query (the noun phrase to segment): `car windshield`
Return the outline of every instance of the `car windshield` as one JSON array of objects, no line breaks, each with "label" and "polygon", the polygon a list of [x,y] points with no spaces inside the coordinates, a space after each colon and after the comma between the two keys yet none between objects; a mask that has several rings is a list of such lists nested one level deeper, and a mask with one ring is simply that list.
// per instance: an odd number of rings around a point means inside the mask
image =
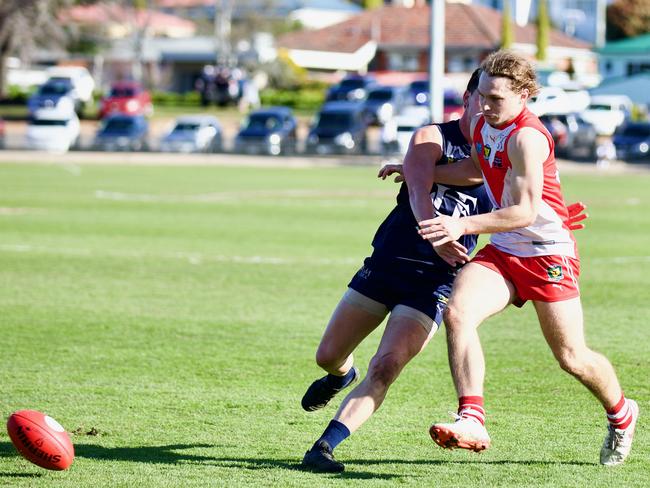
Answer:
[{"label": "car windshield", "polygon": [[107,120],[103,130],[108,132],[113,131],[124,131],[130,129],[135,126],[135,120],[128,118],[115,118]]},{"label": "car windshield", "polygon": [[136,95],[136,91],[134,88],[126,87],[116,87],[111,90],[109,95],[110,97],[123,98],[133,97]]},{"label": "car windshield", "polygon": [[392,97],[392,91],[390,90],[376,90],[369,93],[367,98],[368,100],[379,101],[387,101],[391,99]]},{"label": "car windshield", "polygon": [[33,119],[30,121],[30,125],[35,126],[65,126],[68,122],[65,120],[49,119]]},{"label": "car windshield", "polygon": [[352,121],[352,113],[346,112],[326,112],[320,114],[316,125],[321,128],[345,128],[350,126]]},{"label": "car windshield", "polygon": [[260,114],[255,114],[250,116],[248,121],[246,125],[247,128],[253,130],[273,130],[280,127],[281,123],[280,119],[276,116],[272,115]]},{"label": "car windshield", "polygon": [[397,131],[400,132],[409,132],[414,131],[418,128],[415,126],[408,125],[410,126],[405,125],[401,125],[397,127]]},{"label": "car windshield", "polygon": [[650,137],[650,125],[630,125],[625,127],[624,127],[622,131],[622,135],[632,137]]},{"label": "car windshield", "polygon": [[459,94],[455,93],[445,93],[444,96],[444,105],[453,105],[462,106],[463,102],[462,98]]},{"label": "car windshield", "polygon": [[42,86],[40,90],[40,95],[63,95],[70,91],[71,87],[68,83],[49,83]]},{"label": "car windshield", "polygon": [[606,111],[610,111],[613,109],[611,105],[607,104],[590,104],[588,108],[588,110]]},{"label": "car windshield", "polygon": [[411,91],[415,93],[420,92],[428,92],[429,90],[429,83],[426,79],[422,81],[416,81],[412,82],[410,87]]},{"label": "car windshield", "polygon": [[357,79],[345,79],[340,82],[340,87],[344,89],[352,89],[363,88],[365,85],[365,81],[361,78]]},{"label": "car windshield", "polygon": [[196,131],[200,128],[200,124],[196,123],[184,122],[178,122],[174,128],[174,132],[192,131]]}]

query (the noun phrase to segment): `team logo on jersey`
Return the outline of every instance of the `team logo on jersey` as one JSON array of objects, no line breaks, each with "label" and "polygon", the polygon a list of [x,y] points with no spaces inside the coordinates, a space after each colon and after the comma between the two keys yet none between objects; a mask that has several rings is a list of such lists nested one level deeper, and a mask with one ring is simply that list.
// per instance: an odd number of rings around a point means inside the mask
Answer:
[{"label": "team logo on jersey", "polygon": [[562,265],[555,265],[547,268],[547,274],[550,280],[556,282],[560,282],[563,278],[563,272]]},{"label": "team logo on jersey", "polygon": [[491,153],[491,148],[489,145],[485,145],[483,148],[483,154],[485,159],[489,159],[489,157]]}]

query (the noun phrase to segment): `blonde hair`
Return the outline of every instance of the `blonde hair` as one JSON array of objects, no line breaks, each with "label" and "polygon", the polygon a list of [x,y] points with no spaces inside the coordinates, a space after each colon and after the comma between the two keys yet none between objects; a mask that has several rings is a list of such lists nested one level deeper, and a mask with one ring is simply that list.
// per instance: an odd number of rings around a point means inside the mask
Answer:
[{"label": "blonde hair", "polygon": [[530,97],[537,94],[539,90],[536,79],[536,73],[530,62],[520,55],[508,50],[500,50],[490,54],[481,64],[480,68],[486,74],[493,77],[504,77],[510,80],[512,92],[520,93],[527,88]]}]

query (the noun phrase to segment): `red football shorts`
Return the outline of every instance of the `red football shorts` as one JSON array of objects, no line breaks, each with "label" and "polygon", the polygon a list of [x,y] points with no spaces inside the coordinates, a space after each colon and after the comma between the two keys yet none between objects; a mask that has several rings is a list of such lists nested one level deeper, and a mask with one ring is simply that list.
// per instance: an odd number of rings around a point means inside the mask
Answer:
[{"label": "red football shorts", "polygon": [[490,244],[489,244],[477,252],[471,262],[484,266],[500,274],[514,285],[517,296],[516,305],[521,306],[525,301],[530,300],[546,302],[553,302],[571,299],[580,296],[578,281],[580,266],[579,260],[568,256],[554,255],[527,257],[520,257],[500,251]]}]

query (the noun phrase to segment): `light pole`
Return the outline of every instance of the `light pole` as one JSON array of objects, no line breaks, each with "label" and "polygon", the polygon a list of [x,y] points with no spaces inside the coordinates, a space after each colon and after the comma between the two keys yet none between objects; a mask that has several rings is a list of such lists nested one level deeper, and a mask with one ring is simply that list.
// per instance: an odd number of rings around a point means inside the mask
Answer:
[{"label": "light pole", "polygon": [[443,122],[444,83],[445,45],[445,0],[432,0],[431,5],[430,30],[429,69],[429,89],[430,93],[429,106],[432,122]]}]

